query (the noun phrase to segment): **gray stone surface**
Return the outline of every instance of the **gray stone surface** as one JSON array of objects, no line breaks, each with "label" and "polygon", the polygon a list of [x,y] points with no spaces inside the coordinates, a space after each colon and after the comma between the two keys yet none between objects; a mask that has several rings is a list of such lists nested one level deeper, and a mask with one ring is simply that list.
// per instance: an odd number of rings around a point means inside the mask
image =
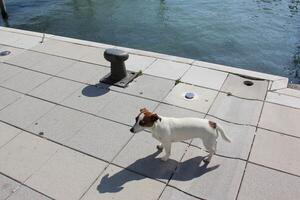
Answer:
[{"label": "gray stone surface", "polygon": [[158,59],[153,63],[153,64],[146,69],[144,73],[147,74],[165,78],[176,80],[182,77],[186,71],[190,68],[190,65],[176,62]]},{"label": "gray stone surface", "polygon": [[7,89],[3,88],[0,87],[0,110],[12,103],[14,102],[22,96],[21,94]]},{"label": "gray stone surface", "polygon": [[112,199],[119,200],[138,200],[142,199],[153,200],[157,200],[165,185],[162,183],[145,177],[134,173],[124,169],[110,165],[102,174],[96,181],[86,194],[84,195],[83,200],[108,200]]},{"label": "gray stone surface", "polygon": [[89,53],[91,48],[85,46],[72,43],[65,42],[63,41],[48,39],[48,40],[41,44],[36,45],[32,50],[36,51],[50,54],[64,57],[69,58],[75,59],[79,59],[88,54]]},{"label": "gray stone surface", "polygon": [[218,90],[221,88],[225,80],[228,75],[228,73],[223,72],[209,69],[200,67],[192,66],[185,74],[182,78],[181,81],[187,83],[199,86],[213,89]]},{"label": "gray stone surface", "polygon": [[22,132],[16,137],[6,145],[0,149],[0,171],[5,174],[21,182],[23,182],[28,178],[46,162],[57,150],[59,146],[51,142],[46,140],[29,134],[24,132]]},{"label": "gray stone surface", "polygon": [[11,105],[7,107],[0,111],[0,119],[4,121],[12,124],[19,127],[24,128],[25,128],[31,124],[31,123],[39,118],[46,113],[56,105],[50,103],[33,98],[32,97],[24,96]]},{"label": "gray stone surface", "polygon": [[20,54],[25,50],[23,49],[21,49],[8,46],[0,45],[0,51],[10,51],[10,54],[5,56],[0,57],[0,62],[4,62]]},{"label": "gray stone surface", "polygon": [[[247,159],[251,146],[253,138],[255,134],[255,127],[250,126],[238,125],[237,125],[220,120],[213,117],[207,116],[208,119],[213,121],[220,125],[225,131],[225,134],[230,138],[232,142],[230,143],[222,139],[221,135],[220,134],[217,140],[217,154],[236,158]],[[204,146],[201,139],[193,139],[192,144],[196,146],[201,146],[199,147],[204,148]]]},{"label": "gray stone surface", "polygon": [[22,186],[14,192],[7,200],[50,200],[50,198],[46,197],[46,196],[35,191],[25,186]]},{"label": "gray stone surface", "polygon": [[208,114],[228,121],[237,123],[242,124],[247,124],[256,126],[258,122],[260,114],[263,104],[261,101],[241,99],[233,96],[229,96],[223,93],[219,93]]},{"label": "gray stone surface", "polygon": [[268,92],[266,99],[267,102],[276,103],[274,104],[279,104],[283,105],[300,109],[300,98],[298,98],[282,94],[273,92]]},{"label": "gray stone surface", "polygon": [[104,57],[104,53],[105,49],[103,48],[97,48],[91,47],[86,51],[89,52],[79,59],[82,61],[88,62],[104,66],[110,66],[110,62],[107,61]]},{"label": "gray stone surface", "polygon": [[299,109],[291,108],[285,106],[277,105],[269,103],[265,103],[261,117],[259,124],[259,127],[265,128],[271,130],[280,132],[300,137],[300,128],[299,123],[300,115],[300,111]]},{"label": "gray stone surface", "polygon": [[44,82],[51,78],[51,76],[27,70],[21,70],[23,71],[19,73],[5,81],[1,83],[2,86],[18,91],[23,93],[27,93]]},{"label": "gray stone surface", "polygon": [[5,200],[18,188],[20,184],[15,181],[0,174],[0,200]]},{"label": "gray stone surface", "polygon": [[93,118],[92,116],[72,109],[66,108],[59,106],[57,106],[45,115],[32,123],[27,129],[28,130],[38,135],[39,133],[43,132],[43,137],[49,138],[55,141],[62,143],[71,138],[78,131],[88,123]]},{"label": "gray stone surface", "polygon": [[86,86],[86,85],[71,81],[62,79],[60,78],[53,77],[47,81],[31,91],[29,94],[52,102],[59,103],[69,96],[77,90]]},{"label": "gray stone surface", "polygon": [[177,118],[185,117],[193,117],[204,118],[204,114],[202,113],[197,112],[189,110],[175,106],[170,105],[162,103],[153,111],[159,115],[159,116],[172,117],[179,117]]},{"label": "gray stone surface", "polygon": [[117,93],[109,90],[110,89],[91,86],[86,86],[82,88],[81,88],[75,92],[70,96],[63,101],[62,104],[73,108],[91,113],[96,114],[109,103],[114,99],[117,97]]},{"label": "gray stone surface", "polygon": [[300,98],[300,91],[295,89],[287,88],[283,89],[282,89],[274,91],[275,92],[282,94],[283,94],[295,97]]},{"label": "gray stone surface", "polygon": [[12,139],[18,134],[22,131],[21,130],[14,127],[8,125],[1,122],[0,123],[0,148],[7,143]]},{"label": "gray stone surface", "polygon": [[110,88],[116,91],[120,91],[126,93],[142,97],[148,98],[159,101],[166,97],[166,96],[174,86],[175,82],[174,81],[147,75],[143,75],[138,77],[125,88],[115,87],[117,86],[111,86]]},{"label": "gray stone surface", "polygon": [[85,126],[78,132],[65,144],[81,151],[102,159],[107,161],[111,161],[121,149],[125,146],[128,141],[132,136],[129,130],[129,127],[106,120],[94,117],[92,121]]},{"label": "gray stone surface", "polygon": [[6,62],[12,64],[30,69],[54,75],[58,73],[64,69],[71,66],[75,61],[72,60],[46,54],[36,52],[32,51],[25,51],[25,52],[7,60]]},{"label": "gray stone surface", "polygon": [[248,164],[246,170],[242,185],[239,194],[238,200],[283,200],[281,199],[290,200],[294,200],[299,199],[300,191],[299,192],[300,185],[300,181],[299,177],[297,177],[287,174],[255,165],[251,164]]},{"label": "gray stone surface", "polygon": [[153,63],[156,59],[156,58],[144,56],[132,54],[130,54],[128,59],[129,60],[125,61],[126,69],[129,70],[137,72],[141,71],[139,70],[143,71]]},{"label": "gray stone surface", "polygon": [[[268,81],[262,80],[253,80],[236,75],[232,74],[229,74],[229,75],[221,89],[223,91],[229,93],[233,94],[232,95],[244,98],[251,99],[264,100],[268,86]],[[253,85],[252,86],[248,86],[244,84],[245,81],[249,81],[253,83]]]},{"label": "gray stone surface", "polygon": [[40,53],[32,51],[24,51],[24,52],[16,56],[5,61],[5,62],[10,64],[32,69],[32,65],[33,66],[37,65],[35,64],[43,60],[45,56],[44,56],[45,54]]},{"label": "gray stone surface", "polygon": [[245,162],[243,161],[232,159],[228,159],[217,156],[213,156],[211,161],[207,166],[203,162],[203,156],[208,154],[196,148],[190,147],[189,148],[183,159],[183,160],[177,169],[175,174],[170,181],[170,185],[174,186],[179,189],[186,192],[198,197],[206,199],[217,199],[215,200],[224,199],[234,199],[237,194],[245,166]]},{"label": "gray stone surface", "polygon": [[158,104],[159,103],[153,101],[141,98],[128,95],[119,93],[109,100],[112,101],[104,107],[103,108],[103,109],[98,112],[98,115],[113,120],[130,125],[133,125],[135,122],[135,118],[138,114],[140,111],[140,109],[146,107],[149,111],[154,110],[154,109]]},{"label": "gray stone surface", "polygon": [[37,71],[54,75],[58,74],[61,71],[65,69],[70,67],[71,65],[75,63],[75,61],[73,60],[63,58],[46,54],[39,54],[39,60],[34,65],[30,65],[29,69],[30,68]]},{"label": "gray stone surface", "polygon": [[10,78],[14,76],[22,71],[23,71],[23,70],[17,67],[10,65],[2,63],[0,63],[0,83],[2,83]]},{"label": "gray stone surface", "polygon": [[[207,89],[190,85],[180,83],[176,85],[165,99],[164,102],[170,104],[185,108],[186,108],[204,113],[206,113],[213,102],[217,94],[217,91]],[[186,99],[184,94],[188,92],[192,92],[196,94],[194,98],[195,99],[190,100]]]},{"label": "gray stone surface", "polygon": [[100,79],[110,72],[110,69],[106,67],[102,67],[97,65],[81,62],[77,62],[70,67],[60,72],[57,76],[58,76],[73,80],[89,84],[94,84],[98,83]]},{"label": "gray stone surface", "polygon": [[271,90],[274,90],[287,88],[288,84],[288,78],[284,78],[282,79],[273,81],[273,82],[271,86]]},{"label": "gray stone surface", "polygon": [[161,197],[160,196],[160,200],[198,200],[198,198],[196,198],[178,190],[172,187],[167,186],[167,187],[164,191]]},{"label": "gray stone surface", "polygon": [[165,162],[160,159],[166,153],[158,151],[156,147],[159,143],[159,142],[151,136],[151,133],[145,132],[141,132],[136,134],[129,143],[120,153],[113,162],[118,165],[129,169],[149,177],[163,181],[167,182],[171,175],[174,171],[178,163],[182,157],[188,144],[180,143],[172,143],[171,156],[169,160]]},{"label": "gray stone surface", "polygon": [[56,154],[47,161],[48,162],[36,172],[26,181],[26,185],[28,185],[33,188],[55,199],[79,199],[101,172],[107,164],[99,160],[89,157],[85,155],[66,148],[61,148]]},{"label": "gray stone surface", "polygon": [[300,149],[300,139],[268,131],[260,129],[259,128],[251,151],[250,160],[253,162],[284,171],[300,176],[300,155],[299,157]]}]

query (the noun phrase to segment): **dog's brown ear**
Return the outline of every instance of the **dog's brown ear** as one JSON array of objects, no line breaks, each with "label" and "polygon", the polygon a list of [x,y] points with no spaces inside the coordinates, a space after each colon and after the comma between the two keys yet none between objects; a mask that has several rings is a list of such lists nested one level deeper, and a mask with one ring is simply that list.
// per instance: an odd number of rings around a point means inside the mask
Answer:
[{"label": "dog's brown ear", "polygon": [[154,122],[158,120],[162,120],[161,119],[156,113],[154,115],[153,113],[150,117],[152,122],[153,121]]},{"label": "dog's brown ear", "polygon": [[140,111],[142,113],[150,112],[146,109],[148,108],[141,108]]}]

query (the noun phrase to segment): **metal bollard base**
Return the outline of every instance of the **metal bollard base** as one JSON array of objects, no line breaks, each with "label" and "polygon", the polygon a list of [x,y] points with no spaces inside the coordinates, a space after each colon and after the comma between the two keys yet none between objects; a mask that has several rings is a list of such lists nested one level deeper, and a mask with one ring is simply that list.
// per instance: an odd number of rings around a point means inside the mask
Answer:
[{"label": "metal bollard base", "polygon": [[125,88],[130,82],[138,76],[138,72],[126,71],[127,75],[122,79],[118,81],[116,81],[112,79],[111,78],[111,73],[108,74],[99,81],[102,83],[103,83],[116,86],[119,87]]}]

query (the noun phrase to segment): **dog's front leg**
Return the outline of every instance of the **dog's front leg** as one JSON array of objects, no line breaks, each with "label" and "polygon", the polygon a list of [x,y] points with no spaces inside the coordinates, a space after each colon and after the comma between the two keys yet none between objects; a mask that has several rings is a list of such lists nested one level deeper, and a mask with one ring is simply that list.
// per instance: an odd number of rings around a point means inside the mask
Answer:
[{"label": "dog's front leg", "polygon": [[164,150],[163,149],[163,146],[161,142],[160,144],[155,147],[160,151]]},{"label": "dog's front leg", "polygon": [[164,161],[167,161],[169,159],[171,152],[171,143],[169,142],[166,142],[162,143],[163,148],[164,146],[165,152],[165,156],[164,156],[160,158]]}]

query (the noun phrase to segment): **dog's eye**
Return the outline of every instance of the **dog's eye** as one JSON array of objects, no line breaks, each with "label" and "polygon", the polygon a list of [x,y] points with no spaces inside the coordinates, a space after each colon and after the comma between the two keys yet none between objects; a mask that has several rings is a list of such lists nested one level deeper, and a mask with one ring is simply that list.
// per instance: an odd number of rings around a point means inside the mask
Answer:
[{"label": "dog's eye", "polygon": [[143,120],[139,122],[140,125],[144,125],[145,123]]}]

